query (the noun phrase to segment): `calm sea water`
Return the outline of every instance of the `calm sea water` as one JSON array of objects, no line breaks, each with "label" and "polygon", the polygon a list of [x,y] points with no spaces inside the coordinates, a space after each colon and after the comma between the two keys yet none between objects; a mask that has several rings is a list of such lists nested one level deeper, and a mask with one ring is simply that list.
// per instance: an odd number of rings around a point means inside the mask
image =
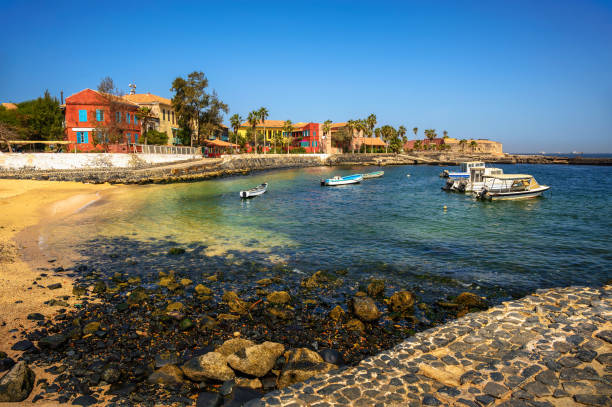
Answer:
[{"label": "calm sea water", "polygon": [[[319,178],[375,170],[375,167],[333,168],[328,167],[264,172],[247,177],[228,178],[195,183],[124,188],[109,199],[89,207],[46,232],[45,241],[49,244],[82,246],[92,239],[101,245],[117,239],[126,249],[139,247],[140,242],[158,242],[166,245],[179,244],[204,247],[204,256],[224,257],[238,260],[231,267],[239,270],[245,259],[264,264],[284,263],[297,274],[323,269],[347,269],[355,284],[371,276],[382,277],[396,285],[437,294],[445,290],[480,290],[486,295],[504,298],[522,295],[537,288],[578,284],[600,285],[612,278],[612,167],[584,166],[501,165],[506,173],[528,173],[534,175],[539,183],[552,186],[543,198],[505,202],[480,202],[467,195],[441,191],[440,167],[422,166],[384,167],[384,178],[366,180],[362,184],[337,187],[320,187]],[[242,202],[237,191],[262,183],[270,183],[268,194]],[[95,248],[90,248],[89,254],[95,257]]]}]

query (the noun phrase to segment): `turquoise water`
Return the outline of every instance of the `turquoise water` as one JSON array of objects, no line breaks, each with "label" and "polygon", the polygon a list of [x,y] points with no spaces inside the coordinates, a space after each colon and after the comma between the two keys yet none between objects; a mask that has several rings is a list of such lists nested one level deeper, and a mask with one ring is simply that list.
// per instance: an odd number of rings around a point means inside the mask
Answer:
[{"label": "turquoise water", "polygon": [[[362,184],[337,187],[320,187],[319,178],[333,175],[375,171],[377,167],[331,168],[313,168],[264,172],[245,177],[228,178],[197,183],[138,187],[92,206],[78,216],[78,233],[73,224],[65,227],[82,242],[86,235],[101,242],[120,237],[126,247],[137,247],[139,241],[189,245],[203,247],[203,255],[237,260],[232,267],[239,267],[247,259],[263,264],[283,263],[297,274],[323,269],[347,269],[355,284],[370,276],[383,277],[399,286],[436,291],[450,287],[457,289],[469,288],[504,297],[519,296],[536,288],[577,284],[601,284],[612,278],[612,167],[521,165],[501,165],[506,173],[526,173],[534,175],[539,183],[552,186],[543,198],[505,202],[479,202],[467,195],[441,191],[440,167],[416,166],[384,167],[384,178],[366,180]],[[239,200],[238,190],[269,182],[268,194],[246,201]]]}]

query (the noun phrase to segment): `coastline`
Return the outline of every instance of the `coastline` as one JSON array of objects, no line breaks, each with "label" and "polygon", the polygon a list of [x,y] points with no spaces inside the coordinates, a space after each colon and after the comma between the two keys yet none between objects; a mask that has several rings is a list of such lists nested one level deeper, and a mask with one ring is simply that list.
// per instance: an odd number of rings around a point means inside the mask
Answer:
[{"label": "coastline", "polygon": [[[0,350],[12,357],[17,357],[21,352],[10,349],[16,342],[22,339],[22,332],[35,328],[38,321],[26,317],[31,314],[40,314],[47,318],[52,318],[58,312],[58,308],[45,305],[46,301],[61,298],[71,306],[75,303],[72,297],[72,279],[59,271],[58,267],[70,267],[70,258],[59,253],[48,253],[40,249],[38,231],[42,224],[54,218],[67,216],[100,199],[100,192],[115,188],[109,185],[86,185],[79,183],[61,183],[46,181],[14,180],[0,180],[0,308],[2,312],[0,319]],[[38,379],[46,377],[46,373],[38,369],[34,369]],[[53,284],[62,284],[59,288],[49,289]]]}]

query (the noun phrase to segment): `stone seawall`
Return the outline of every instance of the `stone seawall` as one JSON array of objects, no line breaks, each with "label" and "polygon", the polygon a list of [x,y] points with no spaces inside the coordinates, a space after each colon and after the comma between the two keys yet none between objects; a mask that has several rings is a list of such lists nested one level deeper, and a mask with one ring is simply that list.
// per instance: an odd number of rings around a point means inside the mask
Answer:
[{"label": "stone seawall", "polygon": [[262,406],[468,406],[612,406],[612,285],[600,288],[574,287],[541,290],[520,300],[507,302],[483,312],[473,313],[455,321],[417,334],[390,350],[364,360],[357,366],[329,372],[276,392],[268,393],[263,399],[249,402],[249,407]]},{"label": "stone seawall", "polygon": [[[324,165],[335,166],[370,165],[378,166],[401,165],[435,165],[454,166],[465,161],[483,161],[489,164],[514,164],[518,163],[549,164],[612,165],[612,159],[595,159],[531,156],[456,154],[428,152],[421,152],[412,154],[346,154],[328,155],[324,154],[254,155],[232,155],[219,158],[207,158],[185,162],[152,165],[142,161],[127,167],[108,166],[88,167],[76,169],[56,169],[44,170],[28,167],[15,170],[0,167],[0,178],[29,179],[65,181],[75,181],[91,183],[113,183],[136,184],[186,182],[198,181],[222,176],[237,175],[245,175],[253,171],[276,169],[320,166]],[[133,156],[137,158],[142,155],[122,155],[126,157]],[[61,154],[69,159],[70,154]]]}]

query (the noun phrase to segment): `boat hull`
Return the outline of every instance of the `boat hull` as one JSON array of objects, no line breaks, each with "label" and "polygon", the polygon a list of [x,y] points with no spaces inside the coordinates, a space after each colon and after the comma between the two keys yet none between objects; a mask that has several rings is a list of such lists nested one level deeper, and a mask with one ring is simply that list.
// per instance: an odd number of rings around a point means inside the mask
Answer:
[{"label": "boat hull", "polygon": [[376,171],[378,172],[366,173],[368,174],[363,174],[363,179],[367,179],[378,178],[384,176],[384,171]]},{"label": "boat hull", "polygon": [[326,179],[322,181],[322,185],[327,186],[336,186],[361,183],[360,182],[364,179],[362,175],[350,175],[352,176],[342,177],[338,177],[334,178]]},{"label": "boat hull", "polygon": [[245,199],[247,199],[262,195],[263,194],[267,191],[267,188],[268,184],[263,184],[258,187],[248,190],[240,191],[240,198]]},{"label": "boat hull", "polygon": [[533,190],[526,191],[506,192],[486,192],[481,195],[481,199],[490,200],[513,200],[534,198],[542,195],[546,191],[551,188],[548,186],[541,186]]}]

